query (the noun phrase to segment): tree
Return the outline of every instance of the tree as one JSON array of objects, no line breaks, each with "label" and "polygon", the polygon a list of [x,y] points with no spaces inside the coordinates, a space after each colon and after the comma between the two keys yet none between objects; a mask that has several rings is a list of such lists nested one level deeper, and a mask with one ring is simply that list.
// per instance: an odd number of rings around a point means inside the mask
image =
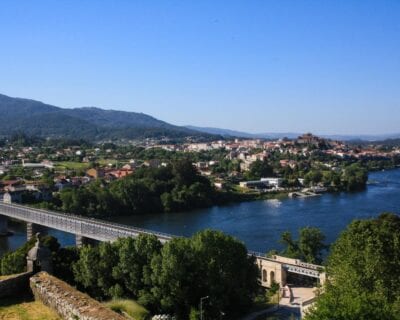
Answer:
[{"label": "tree", "polygon": [[323,176],[320,170],[311,170],[305,175],[304,180],[305,178],[304,183],[307,185],[314,185],[322,181],[322,178]]},{"label": "tree", "polygon": [[188,186],[195,182],[197,180],[198,174],[197,170],[189,159],[181,159],[183,160],[178,160],[172,163],[172,171],[175,178],[174,179],[178,185],[183,185]]},{"label": "tree", "polygon": [[305,318],[309,320],[326,320],[334,319],[339,320],[366,319],[371,320],[400,319],[400,217],[393,214],[383,214],[375,219],[353,221],[341,235],[332,247],[328,262],[327,270],[331,281],[328,282],[311,313]]},{"label": "tree", "polygon": [[[25,272],[27,263],[26,258],[29,251],[35,244],[36,240],[36,237],[32,237],[32,238],[19,248],[13,252],[6,253],[0,261],[0,275],[6,275],[15,274]],[[46,235],[47,236],[40,237],[42,245],[50,249],[54,258],[60,246],[56,238]]]},{"label": "tree", "polygon": [[32,237],[32,239],[19,248],[13,252],[6,253],[0,261],[0,269],[1,275],[8,275],[20,273],[25,272],[27,263],[26,258],[28,252],[34,245],[36,241],[36,237]]},{"label": "tree", "polygon": [[284,256],[292,258],[299,258],[300,254],[298,246],[298,244],[294,239],[293,241],[292,234],[288,231],[286,231],[282,233],[280,241],[283,245],[287,246],[286,247],[282,253]]},{"label": "tree", "polygon": [[242,243],[218,231],[206,230],[196,234],[191,239],[177,238],[164,245],[159,256],[152,260],[153,278],[153,292],[160,304],[160,309],[166,312],[171,312],[177,315],[179,319],[187,319],[191,310],[198,307],[199,299],[204,296],[209,296],[210,303],[205,309],[208,318],[218,318],[222,312],[226,313],[228,318],[236,316],[249,308],[258,288],[258,270],[253,257],[248,257],[246,248]]},{"label": "tree", "polygon": [[117,264],[118,252],[116,249],[116,245],[106,242],[102,242],[97,247],[85,246],[80,249],[79,258],[73,265],[74,280],[91,295],[99,299],[102,299],[106,297],[112,297],[116,292],[120,293],[120,285],[113,279],[112,274],[113,267]]},{"label": "tree", "polygon": [[367,170],[357,163],[351,165],[344,168],[343,172],[342,177],[341,177],[344,188],[348,191],[353,191],[360,190],[364,188],[365,188],[367,180],[368,180],[368,174]]},{"label": "tree", "polygon": [[260,161],[262,160],[257,160],[251,164],[247,176],[248,179],[259,179],[263,177],[269,177],[273,176],[273,170],[272,166],[270,166],[266,160]]},{"label": "tree", "polygon": [[59,248],[57,252],[53,256],[53,271],[55,276],[65,281],[70,284],[75,284],[74,276],[73,271],[73,265],[79,258],[79,249],[74,246],[70,246],[72,247]]},{"label": "tree", "polygon": [[320,229],[312,227],[305,227],[300,229],[300,233],[299,237],[298,246],[302,256],[301,258],[305,261],[309,263],[320,264],[322,261],[322,252],[328,247],[324,243],[326,237],[325,236]]},{"label": "tree", "polygon": [[127,295],[139,300],[142,305],[152,308],[155,304],[150,293],[152,287],[151,278],[151,262],[154,256],[159,254],[162,246],[155,235],[150,235],[140,234],[137,239],[129,238],[121,238],[115,244],[118,249],[118,263],[113,267],[112,274],[113,278],[121,283]]},{"label": "tree", "polygon": [[281,243],[285,245],[285,249],[280,253],[283,255],[291,258],[295,258],[300,259],[306,262],[311,263],[320,264],[322,261],[322,255],[323,251],[327,249],[327,245],[324,244],[325,236],[320,229],[312,227],[304,227],[299,230],[299,239],[295,241],[289,231],[282,233],[281,238]]}]

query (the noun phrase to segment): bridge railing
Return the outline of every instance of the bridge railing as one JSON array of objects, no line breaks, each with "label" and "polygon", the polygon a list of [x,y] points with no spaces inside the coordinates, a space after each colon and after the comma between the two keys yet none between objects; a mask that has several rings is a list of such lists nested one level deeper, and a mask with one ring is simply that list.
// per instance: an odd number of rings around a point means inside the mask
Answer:
[{"label": "bridge railing", "polygon": [[271,257],[267,257],[267,255],[263,253],[248,250],[248,254],[256,257],[257,258],[280,263],[292,271],[296,271],[296,273],[302,272],[304,274],[311,274],[316,275],[320,273],[324,269],[323,266],[321,266],[304,262],[298,259],[285,259],[291,261],[285,261],[281,259],[279,259],[273,256]]}]

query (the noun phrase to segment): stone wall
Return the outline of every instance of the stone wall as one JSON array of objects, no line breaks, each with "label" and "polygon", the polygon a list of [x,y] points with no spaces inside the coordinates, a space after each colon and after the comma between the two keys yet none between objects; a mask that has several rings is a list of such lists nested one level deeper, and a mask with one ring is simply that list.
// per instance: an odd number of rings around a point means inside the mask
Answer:
[{"label": "stone wall", "polygon": [[30,286],[36,299],[40,301],[54,310],[64,319],[71,320],[126,320],[126,318],[112,311],[87,295],[80,292],[70,286],[64,282],[44,272],[40,272],[30,278]]},{"label": "stone wall", "polygon": [[32,275],[32,273],[29,272],[5,277],[1,280],[0,281],[0,298],[9,297],[14,297],[19,294],[21,293],[28,292],[29,290],[29,279]]}]

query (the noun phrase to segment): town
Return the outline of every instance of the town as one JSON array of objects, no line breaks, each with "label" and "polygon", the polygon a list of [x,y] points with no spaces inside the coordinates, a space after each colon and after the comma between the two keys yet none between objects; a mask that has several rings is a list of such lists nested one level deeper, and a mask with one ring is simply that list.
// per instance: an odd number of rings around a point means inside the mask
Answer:
[{"label": "town", "polygon": [[351,179],[346,174],[352,171],[348,169],[354,167],[368,171],[395,167],[400,164],[400,147],[386,147],[379,145],[370,145],[362,146],[321,138],[308,133],[293,139],[285,138],[273,141],[257,139],[229,139],[198,143],[168,143],[150,139],[137,143],[118,145],[111,142],[95,145],[82,141],[39,141],[28,146],[19,136],[2,141],[0,149],[0,197],[13,202],[26,203],[51,202],[54,195],[66,189],[83,187],[98,179],[107,184],[134,174],[140,168],[155,168],[166,167],[176,159],[189,159],[200,174],[208,178],[216,189],[259,198],[265,194],[269,196],[284,193],[294,196],[308,196],[328,191],[355,190],[365,186],[366,178],[357,181],[358,170]]}]

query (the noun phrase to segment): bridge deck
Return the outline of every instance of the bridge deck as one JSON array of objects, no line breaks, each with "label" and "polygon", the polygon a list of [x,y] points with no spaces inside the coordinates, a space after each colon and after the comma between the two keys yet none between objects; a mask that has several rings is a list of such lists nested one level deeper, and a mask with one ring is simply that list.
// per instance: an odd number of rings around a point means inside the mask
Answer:
[{"label": "bridge deck", "polygon": [[163,243],[171,239],[173,235],[119,224],[90,218],[86,218],[74,215],[55,212],[47,210],[38,209],[14,204],[0,203],[0,215],[3,215],[20,220],[48,227],[70,233],[101,241],[113,241],[121,237],[136,237],[140,234],[151,234],[156,236]]}]

